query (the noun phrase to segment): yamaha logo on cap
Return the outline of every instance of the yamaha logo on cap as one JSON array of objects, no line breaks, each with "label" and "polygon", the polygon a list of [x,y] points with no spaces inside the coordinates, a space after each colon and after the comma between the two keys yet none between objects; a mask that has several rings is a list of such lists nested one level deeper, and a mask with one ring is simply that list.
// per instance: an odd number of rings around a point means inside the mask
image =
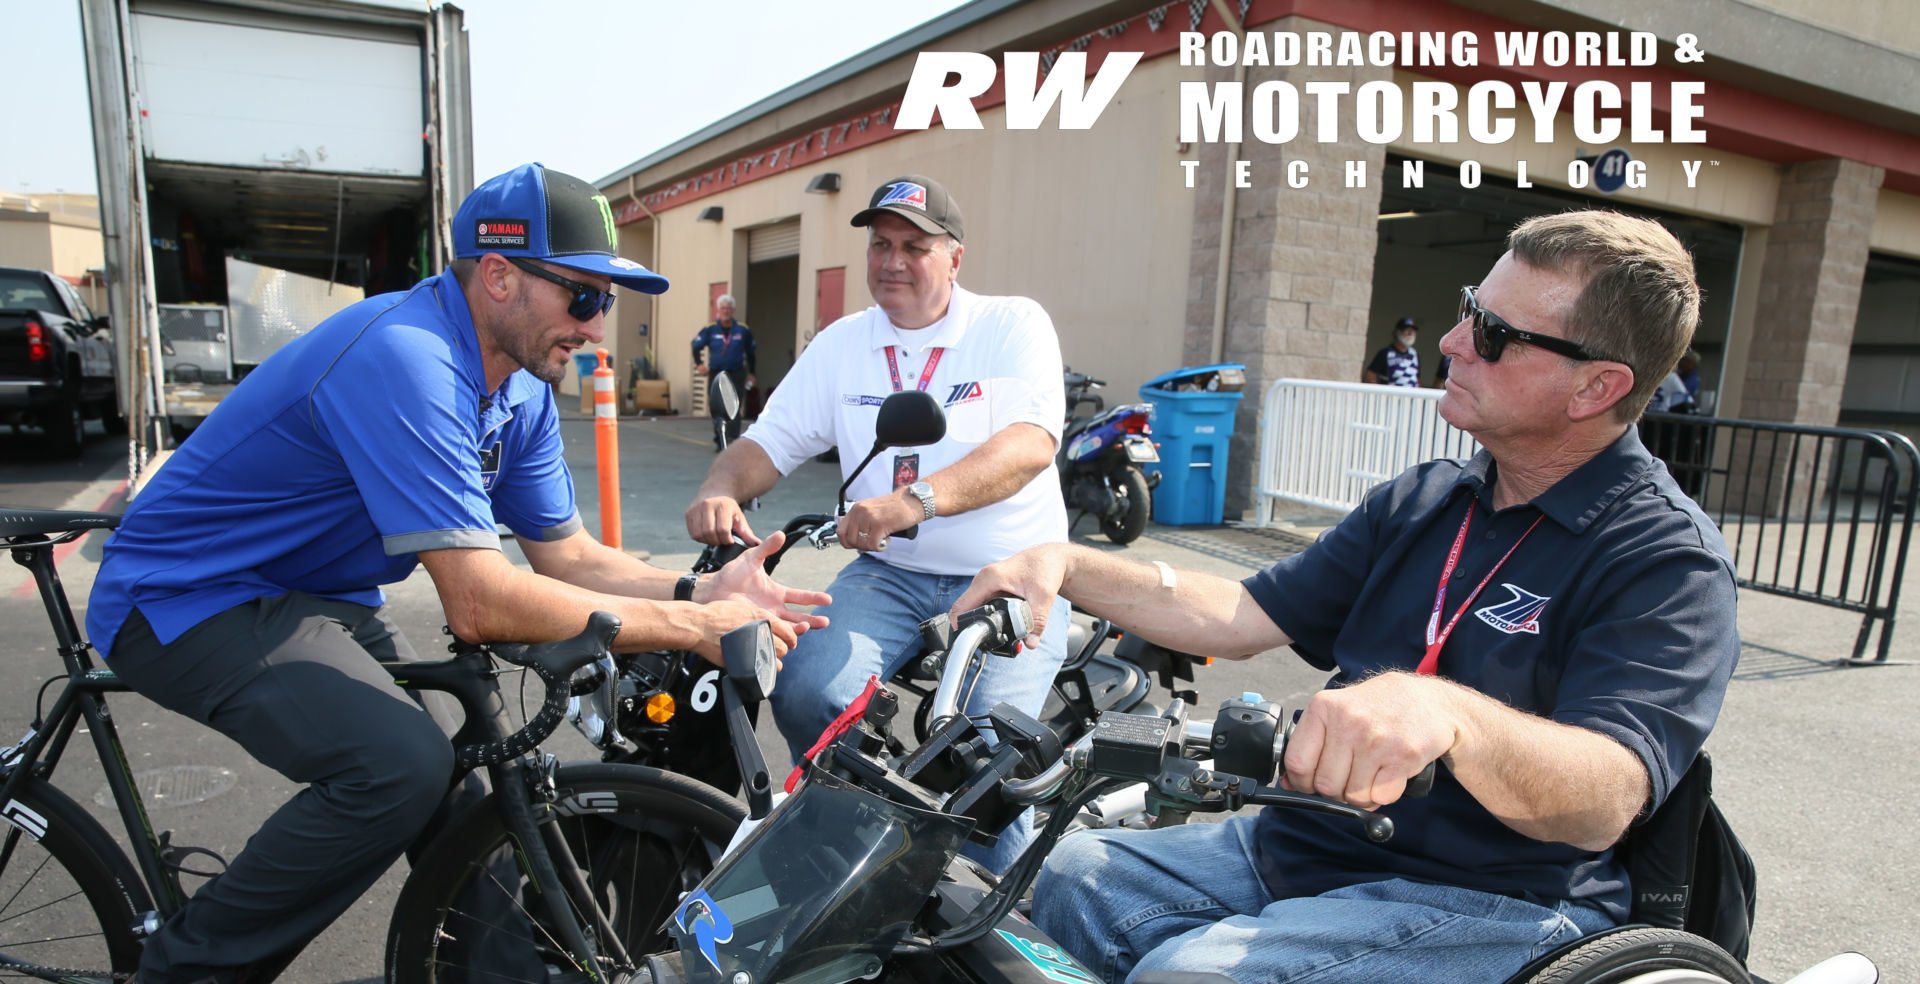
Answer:
[{"label": "yamaha logo on cap", "polygon": [[524,249],[528,247],[528,222],[523,219],[480,219],[476,225],[476,244],[484,248],[511,248]]},{"label": "yamaha logo on cap", "polygon": [[885,193],[869,207],[880,207],[890,205],[905,205],[925,210],[927,202],[927,191],[925,186],[907,181],[898,181],[890,185]]}]

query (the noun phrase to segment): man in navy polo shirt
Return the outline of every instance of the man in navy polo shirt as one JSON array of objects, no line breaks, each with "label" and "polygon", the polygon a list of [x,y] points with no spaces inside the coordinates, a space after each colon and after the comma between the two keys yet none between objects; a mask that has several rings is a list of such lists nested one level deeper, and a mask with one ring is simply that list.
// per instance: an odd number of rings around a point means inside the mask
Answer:
[{"label": "man in navy polo shirt", "polygon": [[[692,342],[696,374],[710,375],[708,406],[714,429],[714,443],[717,451],[739,438],[741,431],[741,413],[727,415],[718,394],[713,387],[722,373],[728,377],[741,401],[737,406],[744,406],[747,392],[756,382],[754,375],[757,349],[751,328],[735,320],[736,300],[731,294],[722,294],[715,301],[715,322],[699,330]],[[700,358],[703,349],[707,355],[703,363]]]},{"label": "man in navy polo shirt", "polygon": [[[1690,256],[1659,224],[1606,212],[1573,212],[1523,222],[1481,286],[1463,289],[1460,319],[1439,345],[1453,360],[1440,411],[1486,449],[1469,461],[1430,461],[1382,485],[1315,546],[1241,582],[1129,563],[1112,554],[1065,546],[1040,547],[983,570],[955,611],[1004,593],[1026,598],[1042,613],[1057,593],[1146,637],[1236,659],[1286,645],[1334,677],[1307,707],[1285,751],[1286,783],[1392,816],[1395,837],[1374,845],[1351,820],[1276,809],[1215,824],[1076,835],[1060,843],[1035,886],[1034,920],[1107,980],[1147,970],[1214,971],[1242,981],[1500,981],[1553,947],[1621,922],[1629,906],[1627,875],[1610,850],[1634,820],[1659,804],[1695,758],[1714,722],[1738,653],[1734,573],[1721,535],[1641,444],[1632,425],[1691,339],[1699,304]],[[1437,758],[1443,765],[1431,796],[1402,801],[1406,780]]]},{"label": "man in navy polo shirt", "polygon": [[[426,566],[455,635],[470,641],[545,641],[575,636],[596,609],[620,616],[619,649],[694,649],[717,662],[722,634],[752,620],[771,620],[782,652],[815,620],[785,606],[827,603],[826,594],[784,590],[760,568],[768,543],[703,582],[679,578],[598,543],[582,530],[551,391],[577,348],[601,341],[614,285],[657,295],[668,281],[618,254],[607,200],[582,180],[531,163],[481,184],[455,215],[453,267],[405,292],[371,297],[340,312],[277,352],[237,387],[135,499],[106,548],[87,614],[88,632],[114,671],[142,695],[224,733],[273,770],[309,786],[276,812],[227,868],[144,943],[141,981],[232,980],[238,968],[285,959],[330,924],[416,839],[441,805],[452,770],[453,705],[441,694],[416,705],[374,661],[414,657],[384,609],[381,587]],[[497,522],[513,530],[534,570],[518,569],[501,551]]]}]

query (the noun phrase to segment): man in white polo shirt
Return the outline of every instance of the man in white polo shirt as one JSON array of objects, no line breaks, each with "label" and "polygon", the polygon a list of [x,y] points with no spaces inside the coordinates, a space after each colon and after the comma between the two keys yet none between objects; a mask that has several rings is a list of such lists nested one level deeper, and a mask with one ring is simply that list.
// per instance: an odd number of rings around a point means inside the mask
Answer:
[{"label": "man in white polo shirt", "polygon": [[[1054,328],[1043,308],[1029,298],[974,295],[955,283],[964,252],[962,215],[950,195],[932,179],[911,175],[883,183],[850,224],[868,229],[867,283],[876,305],[842,319],[814,339],[778,386],[757,423],[717,459],[686,515],[690,535],[703,543],[759,542],[739,504],[766,492],[795,467],[829,448],[839,448],[843,471],[858,465],[873,444],[878,407],[888,394],[912,387],[933,393],[947,410],[948,436],[936,445],[887,452],[850,487],[851,505],[838,527],[841,544],[862,553],[832,583],[828,627],[809,632],[787,660],[773,701],[776,720],[797,757],[862,690],[871,674],[886,679],[918,652],[917,623],[948,610],[979,569],[1036,544],[1065,542],[1067,523],[1054,457],[1065,414],[1061,358]],[[992,706],[1006,700],[1037,716],[1064,654],[1067,605],[1059,603],[1038,650],[992,662],[965,709],[979,721]],[[1016,856],[1028,835],[1025,821],[1008,830],[982,860],[999,871]],[[916,540],[891,536],[919,524]]]}]

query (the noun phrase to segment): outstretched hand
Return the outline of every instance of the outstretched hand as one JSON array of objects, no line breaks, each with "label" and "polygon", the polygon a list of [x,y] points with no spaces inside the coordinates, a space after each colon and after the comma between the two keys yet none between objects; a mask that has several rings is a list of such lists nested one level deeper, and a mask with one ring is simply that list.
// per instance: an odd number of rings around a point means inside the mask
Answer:
[{"label": "outstretched hand", "polygon": [[957,620],[960,614],[980,606],[997,597],[1013,597],[1025,600],[1031,609],[1032,627],[1024,642],[1031,649],[1039,646],[1055,601],[1066,578],[1067,562],[1064,552],[1050,545],[1029,549],[981,570],[949,611],[950,618]]},{"label": "outstretched hand", "polygon": [[828,625],[827,617],[797,610],[794,606],[823,606],[831,603],[831,597],[824,592],[802,590],[782,585],[765,571],[765,559],[777,552],[785,541],[785,531],[775,531],[724,566],[715,574],[708,600],[733,598],[749,602],[767,610],[795,626],[797,633]]}]

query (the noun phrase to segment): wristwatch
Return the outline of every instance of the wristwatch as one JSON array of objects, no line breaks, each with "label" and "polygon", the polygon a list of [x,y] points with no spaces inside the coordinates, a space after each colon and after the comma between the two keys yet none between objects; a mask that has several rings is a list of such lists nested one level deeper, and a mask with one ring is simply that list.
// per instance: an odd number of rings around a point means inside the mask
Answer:
[{"label": "wristwatch", "polygon": [[906,486],[906,490],[920,500],[923,510],[923,521],[935,517],[937,511],[935,502],[933,489],[930,484],[924,481],[919,481]]},{"label": "wristwatch", "polygon": [[698,575],[690,573],[678,578],[674,587],[673,600],[678,601],[691,601],[698,582]]}]

